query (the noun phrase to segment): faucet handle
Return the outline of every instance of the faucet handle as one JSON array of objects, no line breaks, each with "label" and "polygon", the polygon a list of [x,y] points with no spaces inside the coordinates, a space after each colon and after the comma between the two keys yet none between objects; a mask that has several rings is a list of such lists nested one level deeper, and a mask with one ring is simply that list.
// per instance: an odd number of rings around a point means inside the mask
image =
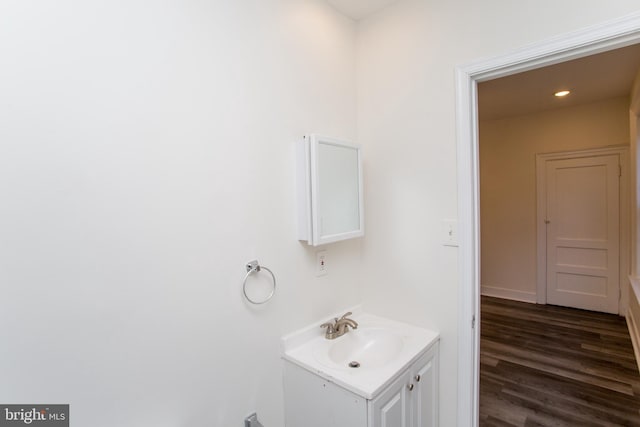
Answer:
[{"label": "faucet handle", "polygon": [[327,330],[326,333],[329,334],[335,333],[336,329],[335,328],[335,324],[330,322],[327,322],[319,326],[322,328],[325,328],[326,326]]},{"label": "faucet handle", "polygon": [[353,314],[352,312],[348,312],[344,314],[340,319],[344,319]]},{"label": "faucet handle", "polygon": [[329,340],[335,339],[338,335],[338,331],[334,322],[327,322],[319,326],[322,328],[326,328],[325,337],[327,339],[331,339]]}]

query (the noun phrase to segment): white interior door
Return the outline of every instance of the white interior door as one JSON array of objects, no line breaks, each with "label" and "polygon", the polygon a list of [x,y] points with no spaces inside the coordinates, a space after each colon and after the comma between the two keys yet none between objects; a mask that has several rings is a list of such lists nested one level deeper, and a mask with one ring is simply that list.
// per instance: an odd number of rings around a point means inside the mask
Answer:
[{"label": "white interior door", "polygon": [[547,274],[547,303],[610,313],[618,313],[619,293],[619,191],[620,161],[618,155],[602,155],[602,156],[546,161],[546,180]]}]

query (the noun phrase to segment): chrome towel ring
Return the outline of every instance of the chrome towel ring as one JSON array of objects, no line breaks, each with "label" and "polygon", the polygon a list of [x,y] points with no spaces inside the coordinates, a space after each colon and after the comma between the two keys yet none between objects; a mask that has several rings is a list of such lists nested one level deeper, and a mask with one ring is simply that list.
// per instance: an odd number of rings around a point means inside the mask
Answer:
[{"label": "chrome towel ring", "polygon": [[[256,305],[263,304],[267,302],[274,296],[276,287],[276,279],[274,274],[268,267],[260,266],[257,260],[254,260],[247,263],[245,267],[247,272],[244,278],[243,283],[243,292],[246,299],[251,303]],[[271,275],[273,283],[273,287],[271,293],[262,301],[256,301],[251,299],[248,295],[246,291],[247,278],[255,272],[260,272],[261,270],[265,270]]]}]

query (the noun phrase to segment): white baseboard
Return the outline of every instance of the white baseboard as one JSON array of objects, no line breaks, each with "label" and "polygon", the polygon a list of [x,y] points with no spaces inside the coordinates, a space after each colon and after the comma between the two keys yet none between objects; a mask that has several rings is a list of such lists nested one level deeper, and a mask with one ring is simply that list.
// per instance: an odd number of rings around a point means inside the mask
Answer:
[{"label": "white baseboard", "polygon": [[537,297],[535,292],[528,292],[497,287],[481,285],[481,295],[525,302],[532,303],[537,303]]},{"label": "white baseboard", "polygon": [[639,349],[640,351],[639,345],[637,325],[632,316],[629,312],[626,317],[627,323],[628,328],[632,343],[636,360],[638,368],[640,372],[640,354]]},{"label": "white baseboard", "polygon": [[640,312],[640,302],[638,298],[638,292],[640,289],[640,283],[637,277],[630,277],[629,306],[626,317],[627,324],[633,347],[637,365],[640,371],[640,332],[638,328],[640,320],[639,316]]}]

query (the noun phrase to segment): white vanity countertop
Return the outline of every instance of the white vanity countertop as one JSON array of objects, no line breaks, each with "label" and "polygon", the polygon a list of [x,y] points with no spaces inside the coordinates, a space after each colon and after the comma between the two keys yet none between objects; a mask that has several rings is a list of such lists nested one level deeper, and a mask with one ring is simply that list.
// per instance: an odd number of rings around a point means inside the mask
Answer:
[{"label": "white vanity countertop", "polygon": [[[282,358],[299,366],[367,399],[372,399],[439,339],[439,334],[433,331],[363,312],[355,308],[350,318],[358,322],[358,329],[351,330],[344,335],[333,340],[327,340],[319,322],[282,338]],[[349,368],[347,359],[334,362],[342,357],[349,357],[349,352],[344,349],[353,344],[359,346],[362,350],[356,360],[362,361],[361,368]]]}]

